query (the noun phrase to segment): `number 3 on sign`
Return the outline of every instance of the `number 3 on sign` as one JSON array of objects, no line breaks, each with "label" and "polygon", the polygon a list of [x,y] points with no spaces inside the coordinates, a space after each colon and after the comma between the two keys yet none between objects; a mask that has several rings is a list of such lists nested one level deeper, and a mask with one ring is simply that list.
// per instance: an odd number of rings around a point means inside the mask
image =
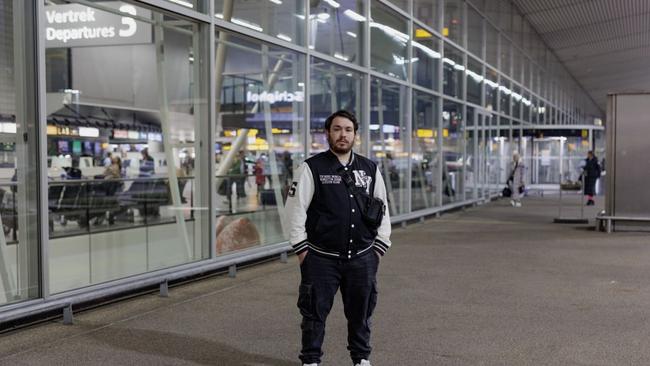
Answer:
[{"label": "number 3 on sign", "polygon": [[[133,36],[137,30],[137,26],[136,22],[133,18],[127,17],[122,17],[121,23],[129,27],[126,29],[119,29],[119,36],[124,38]],[[133,15],[137,15],[136,8],[131,5],[122,5],[119,9],[121,12]]]}]

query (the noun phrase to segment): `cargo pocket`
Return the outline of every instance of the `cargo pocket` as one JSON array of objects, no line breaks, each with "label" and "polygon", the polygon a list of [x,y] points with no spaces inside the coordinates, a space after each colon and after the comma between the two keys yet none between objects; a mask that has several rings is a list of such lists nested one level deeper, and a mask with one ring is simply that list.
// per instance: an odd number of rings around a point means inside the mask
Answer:
[{"label": "cargo pocket", "polygon": [[300,284],[299,291],[299,295],[297,305],[299,309],[302,316],[304,317],[311,318],[313,314],[312,307],[312,284]]}]

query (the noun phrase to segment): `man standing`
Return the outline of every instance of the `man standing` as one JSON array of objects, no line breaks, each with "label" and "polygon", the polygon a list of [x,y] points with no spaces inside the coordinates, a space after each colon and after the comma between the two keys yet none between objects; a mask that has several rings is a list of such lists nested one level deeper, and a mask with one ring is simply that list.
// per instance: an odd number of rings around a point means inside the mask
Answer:
[{"label": "man standing", "polygon": [[290,229],[290,240],[300,262],[301,276],[298,304],[302,317],[302,347],[300,358],[305,366],[317,366],[321,361],[326,319],[331,309],[336,292],[340,287],[348,329],[348,349],[354,365],[369,366],[370,346],[370,319],[377,301],[376,274],[381,256],[385,254],[391,244],[389,239],[391,231],[389,215],[386,209],[384,216],[375,215],[376,220],[369,219],[370,210],[364,202],[375,201],[383,209],[387,208],[386,190],[383,179],[375,163],[368,159],[352,152],[358,125],[356,118],[348,111],[337,111],[326,119],[325,128],[330,149],[306,160],[295,175],[287,198],[287,211]]}]

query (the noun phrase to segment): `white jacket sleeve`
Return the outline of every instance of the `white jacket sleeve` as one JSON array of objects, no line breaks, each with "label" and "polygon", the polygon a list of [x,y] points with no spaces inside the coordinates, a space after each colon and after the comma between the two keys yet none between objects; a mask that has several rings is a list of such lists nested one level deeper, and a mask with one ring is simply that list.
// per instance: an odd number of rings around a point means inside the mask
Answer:
[{"label": "white jacket sleeve", "polygon": [[307,250],[307,235],[305,226],[307,217],[307,212],[314,194],[314,183],[312,173],[307,163],[302,163],[293,181],[288,194],[285,210],[289,229],[289,240],[296,254],[300,253]]},{"label": "white jacket sleeve", "polygon": [[391,228],[390,215],[389,213],[386,187],[382,176],[379,169],[377,167],[375,178],[374,196],[382,200],[385,205],[385,214],[377,231],[378,234],[373,245],[374,250],[381,255],[384,255],[391,246],[390,236],[391,234]]}]

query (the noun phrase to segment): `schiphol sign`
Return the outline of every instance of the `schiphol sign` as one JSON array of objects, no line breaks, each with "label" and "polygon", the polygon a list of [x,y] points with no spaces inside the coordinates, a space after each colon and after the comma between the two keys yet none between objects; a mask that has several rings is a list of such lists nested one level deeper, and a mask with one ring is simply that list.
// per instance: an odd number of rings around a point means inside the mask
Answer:
[{"label": "schiphol sign", "polygon": [[51,5],[45,7],[45,28],[46,48],[117,45],[152,43],[152,25],[136,20],[126,14],[150,18],[152,12],[121,2],[99,2],[103,6],[112,8],[126,15],[124,16],[79,4]]},{"label": "schiphol sign", "polygon": [[248,91],[246,97],[246,102],[252,102],[254,103],[259,102],[273,104],[277,102],[304,102],[304,94],[302,91],[290,92],[286,91],[282,91],[255,93]]}]

